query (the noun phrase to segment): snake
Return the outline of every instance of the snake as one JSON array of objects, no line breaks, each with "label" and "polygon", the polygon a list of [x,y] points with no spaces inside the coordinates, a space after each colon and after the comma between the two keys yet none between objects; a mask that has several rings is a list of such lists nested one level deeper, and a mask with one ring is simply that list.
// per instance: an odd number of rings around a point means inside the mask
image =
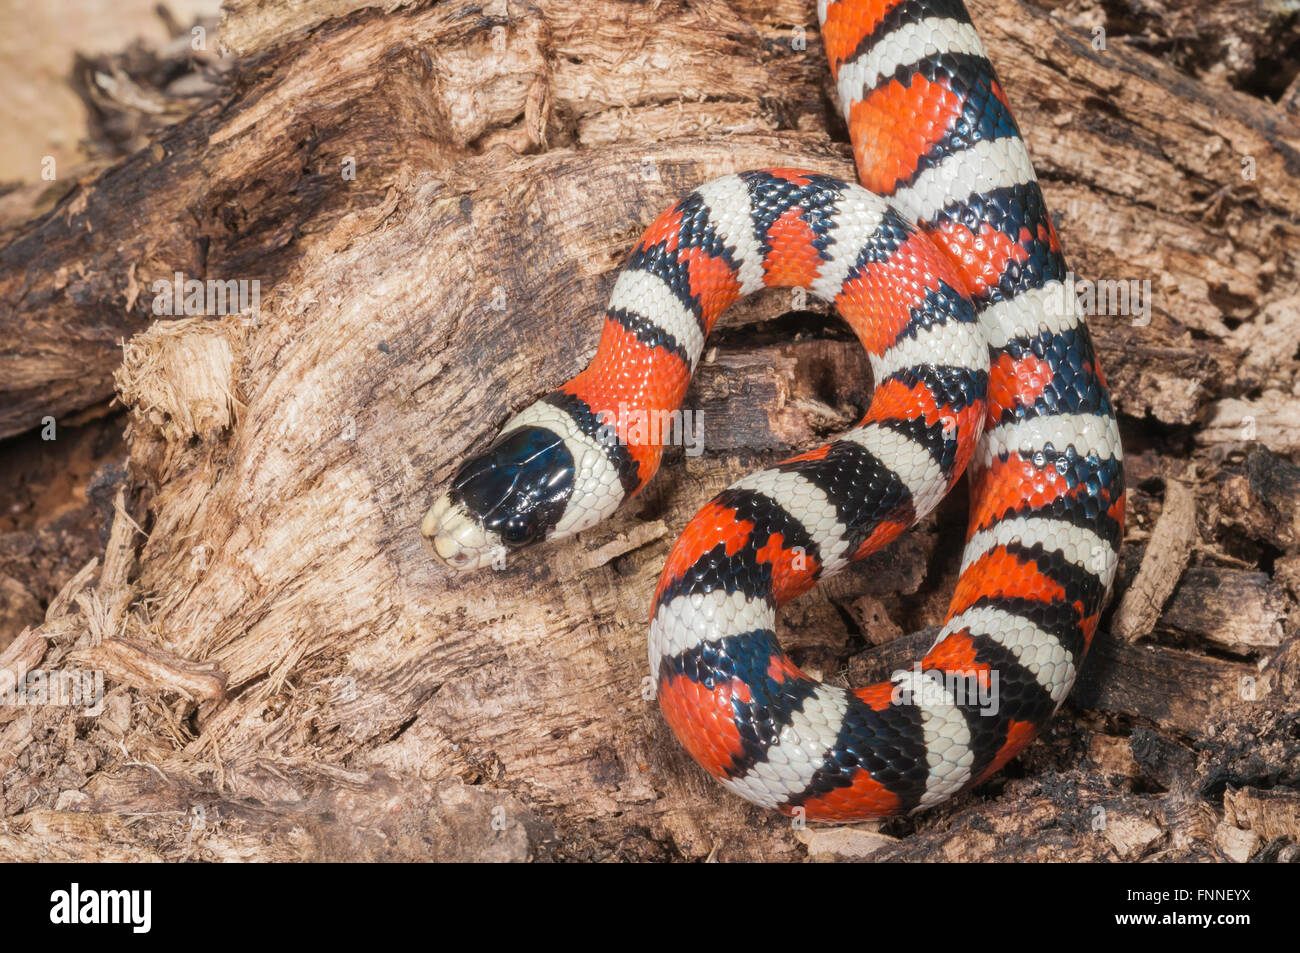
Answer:
[{"label": "snake", "polygon": [[[649,225],[615,277],[597,350],[585,370],[509,419],[489,447],[460,464],[419,527],[431,554],[457,573],[481,568],[533,543],[573,536],[608,518],[652,479],[674,430],[644,425],[679,413],[711,327],[733,302],[767,287],[799,288],[838,310],[866,351],[875,386],[864,418],[840,438],[743,478],[714,497],[687,524],[668,555],[652,597],[648,641],[650,672],[662,715],[688,754],[727,789],[760,806],[811,820],[842,822],[914,814],[949,800],[992,776],[1029,744],[1065,701],[1092,642],[1115,575],[1125,514],[1122,452],[1114,406],[1024,140],[967,10],[961,0],[818,0],[820,31],[861,182],[789,167],[744,171],[708,181]],[[969,519],[955,590],[935,643],[917,662],[878,683],[852,689],[815,679],[790,660],[776,638],[777,609],[852,562],[877,552],[934,509],[965,471],[969,481]]]}]

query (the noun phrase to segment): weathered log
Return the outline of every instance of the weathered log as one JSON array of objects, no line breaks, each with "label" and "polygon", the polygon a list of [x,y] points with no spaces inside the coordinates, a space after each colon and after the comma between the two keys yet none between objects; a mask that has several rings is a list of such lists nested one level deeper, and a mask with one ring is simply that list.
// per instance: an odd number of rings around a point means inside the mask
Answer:
[{"label": "weathered log", "polygon": [[[139,650],[116,670],[97,720],[54,709],[0,708],[0,854],[25,858],[52,840],[69,856],[198,858],[421,857],[492,851],[507,859],[855,856],[964,859],[1210,857],[1225,784],[1256,784],[1239,742],[1250,730],[1269,737],[1266,767],[1286,777],[1297,746],[1274,704],[1289,663],[1251,689],[1257,666],[1099,635],[1079,688],[1052,730],[1004,774],[947,808],[861,836],[800,832],[720,791],[682,753],[643,691],[645,608],[674,533],[724,482],[845,426],[865,403],[868,376],[858,351],[820,311],[763,323],[800,303],[783,294],[757,298],[730,315],[687,403],[705,416],[704,454],[675,454],[649,491],[608,526],[473,577],[449,577],[428,560],[414,527],[438,484],[510,414],[585,363],[613,270],[639,231],[680,193],[724,171],[781,163],[852,176],[808,3],[514,4],[496,10],[462,0],[389,12],[322,4],[288,26],[282,6],[251,1],[227,8],[228,39],[249,57],[227,71],[225,94],[12,234],[0,252],[0,300],[7,329],[1,434],[109,397],[114,371],[130,413],[128,503],[116,516],[115,540],[131,539],[97,581],[71,579],[39,630],[46,668],[92,659],[97,639]],[[1295,380],[1269,335],[1235,333],[1295,296],[1284,277],[1299,255],[1300,127],[1281,105],[1187,74],[1119,37],[1096,50],[1088,31],[1016,0],[983,0],[972,9],[1020,119],[1080,277],[1152,280],[1151,314],[1099,315],[1092,322],[1135,462],[1137,515],[1153,512],[1143,478],[1215,404]],[[840,683],[909,663],[933,626],[951,589],[963,515],[956,500],[889,552],[819,588],[782,616],[783,637],[808,669]],[[205,320],[173,315],[154,327],[153,282],[186,277],[261,281],[260,314]],[[1185,769],[1157,743],[1113,761],[1116,774],[1090,777],[1089,752],[1126,745],[1120,722],[1196,743],[1222,784],[1139,789]],[[1278,519],[1256,524],[1277,480],[1238,498],[1240,527],[1289,556],[1296,548]],[[482,836],[497,806],[511,819],[508,838]],[[1273,645],[1235,641],[1249,659]],[[807,49],[791,45],[793,25],[806,28]],[[1232,854],[1250,840],[1225,832]]]},{"label": "weathered log", "polygon": [[[154,145],[66,195],[57,208],[11,235],[0,250],[0,321],[19,332],[4,344],[0,436],[110,396],[117,342],[151,321],[152,283],[181,272],[191,277],[287,282],[305,233],[320,234],[350,211],[380,206],[382,197],[417,173],[449,168],[496,143],[528,150],[685,136],[796,129],[815,142],[826,125],[825,81],[814,30],[806,50],[793,50],[789,26],[809,24],[807,4],[784,0],[751,17],[721,3],[639,10],[612,2],[579,11],[540,6],[434,7],[385,16],[363,9],[316,26],[308,44],[272,32],[285,15],[251,1],[228,10],[224,29],[234,48],[257,53],[229,82],[228,98],[165,130]],[[1189,424],[1223,378],[1241,370],[1223,349],[1189,335],[1296,308],[1290,286],[1271,279],[1296,248],[1288,211],[1300,205],[1300,133],[1285,113],[1257,98],[1196,81],[1117,39],[1102,51],[1084,34],[1014,0],[975,3],[976,15],[1017,109],[1081,277],[1154,282],[1149,315],[1111,315],[1097,331],[1126,411]],[[295,30],[348,8],[325,4],[318,13],[295,8]],[[1246,368],[1258,377],[1261,340],[1242,340]],[[328,68],[330,83],[303,96],[314,75]],[[344,185],[341,166],[350,159],[359,175]],[[631,56],[627,36],[644,37]]]}]

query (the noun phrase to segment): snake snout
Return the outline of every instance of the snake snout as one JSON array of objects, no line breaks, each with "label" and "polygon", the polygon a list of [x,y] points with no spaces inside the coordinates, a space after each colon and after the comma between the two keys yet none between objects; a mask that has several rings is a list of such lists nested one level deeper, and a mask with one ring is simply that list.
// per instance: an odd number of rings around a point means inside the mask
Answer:
[{"label": "snake snout", "polygon": [[459,572],[468,571],[491,563],[500,544],[491,538],[480,522],[472,518],[461,504],[453,502],[449,493],[444,495],[425,513],[420,530],[426,548],[435,559],[451,570]]}]

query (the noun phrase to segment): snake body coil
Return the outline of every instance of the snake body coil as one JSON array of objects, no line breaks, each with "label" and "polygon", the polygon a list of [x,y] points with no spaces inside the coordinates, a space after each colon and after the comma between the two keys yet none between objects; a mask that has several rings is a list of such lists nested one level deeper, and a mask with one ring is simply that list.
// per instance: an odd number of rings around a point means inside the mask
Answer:
[{"label": "snake body coil", "polygon": [[[656,473],[663,447],[634,422],[679,409],[709,331],[730,303],[765,286],[801,287],[836,306],[868,351],[877,389],[859,426],[830,444],[744,478],[711,501],[690,522],[668,558],[653,599],[648,655],[664,716],[693,758],[731,790],[756,803],[815,819],[858,819],[922,810],[976,784],[1021,751],[1065,699],[1089,646],[1114,575],[1125,507],[1121,449],[1111,402],[1068,279],[1057,236],[1010,108],[960,0],[820,0],[821,32],[851,135],[862,187],[802,170],[770,169],[725,176],[691,193],[648,228],[616,279],[597,355],[581,374],[509,421],[489,451],[464,464],[421,528],[435,554],[457,570],[486,565],[501,549],[576,533],[609,516]],[[775,609],[816,582],[887,544],[935,506],[970,463],[971,513],[960,577],[939,639],[913,670],[853,691],[821,683],[800,672],[775,640]]]}]

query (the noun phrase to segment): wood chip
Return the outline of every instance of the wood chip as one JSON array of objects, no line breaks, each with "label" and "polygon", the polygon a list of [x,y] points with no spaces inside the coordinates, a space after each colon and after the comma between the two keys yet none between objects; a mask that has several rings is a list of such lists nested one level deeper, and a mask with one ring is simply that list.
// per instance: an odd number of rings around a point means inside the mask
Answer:
[{"label": "wood chip", "polygon": [[1124,596],[1114,616],[1111,630],[1119,637],[1131,643],[1151,634],[1162,607],[1173,591],[1188,562],[1196,536],[1194,495],[1188,487],[1177,480],[1171,479],[1166,482],[1164,507],[1149,541],[1138,575]]},{"label": "wood chip", "polygon": [[1221,567],[1193,567],[1185,572],[1159,621],[1159,628],[1197,637],[1215,647],[1236,654],[1245,655],[1280,646],[1283,641],[1287,602],[1283,588],[1266,573]]},{"label": "wood chip", "polygon": [[875,853],[898,844],[898,840],[878,832],[851,827],[825,828],[806,828],[796,831],[796,837],[807,847],[810,860],[817,861],[860,860],[868,859]]},{"label": "wood chip", "polygon": [[1235,827],[1225,821],[1216,827],[1214,837],[1215,844],[1229,860],[1239,863],[1246,863],[1262,844],[1261,838],[1253,832]]},{"label": "wood chip", "polygon": [[1293,842],[1300,842],[1300,793],[1284,789],[1263,790],[1252,787],[1245,787],[1236,791],[1228,790],[1224,796],[1224,823],[1253,832],[1265,841],[1284,838]]},{"label": "wood chip", "polygon": [[154,692],[174,692],[195,703],[215,702],[224,697],[226,677],[216,665],[181,658],[158,646],[147,646],[126,638],[106,638],[98,645],[72,653],[72,658],[89,668],[104,671],[105,677],[142,690]]}]

